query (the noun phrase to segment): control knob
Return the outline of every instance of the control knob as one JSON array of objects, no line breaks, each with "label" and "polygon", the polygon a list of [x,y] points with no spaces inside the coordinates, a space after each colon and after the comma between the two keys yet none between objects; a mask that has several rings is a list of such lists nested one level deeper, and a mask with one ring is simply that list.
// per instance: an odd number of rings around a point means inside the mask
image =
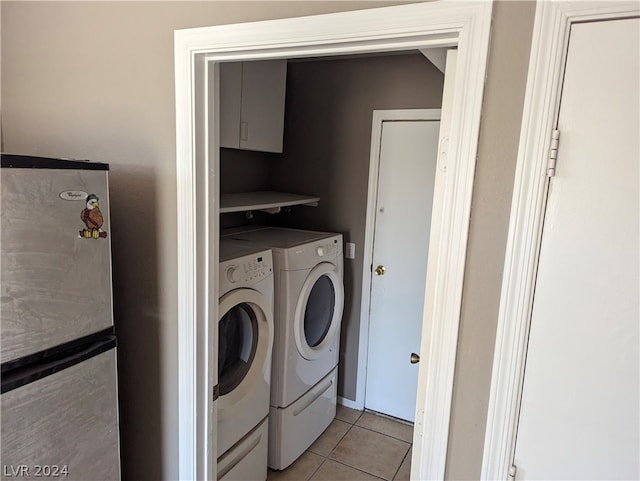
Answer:
[{"label": "control knob", "polygon": [[227,269],[226,274],[227,278],[229,282],[234,283],[239,281],[241,277],[240,272],[238,268],[232,266]]}]

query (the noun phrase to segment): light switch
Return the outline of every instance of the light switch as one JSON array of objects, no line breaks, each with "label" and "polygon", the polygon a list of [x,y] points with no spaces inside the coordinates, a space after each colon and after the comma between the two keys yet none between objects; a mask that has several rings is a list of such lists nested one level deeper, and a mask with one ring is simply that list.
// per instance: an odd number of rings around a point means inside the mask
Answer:
[{"label": "light switch", "polygon": [[355,243],[349,242],[346,243],[345,254],[345,258],[350,259],[355,259]]}]

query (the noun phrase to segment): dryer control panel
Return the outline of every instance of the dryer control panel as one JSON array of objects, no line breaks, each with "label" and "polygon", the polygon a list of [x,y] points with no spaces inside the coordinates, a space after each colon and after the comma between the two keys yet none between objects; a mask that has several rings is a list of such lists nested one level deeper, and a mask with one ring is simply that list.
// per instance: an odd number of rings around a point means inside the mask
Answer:
[{"label": "dryer control panel", "polygon": [[337,239],[327,239],[318,243],[316,247],[316,253],[318,257],[325,257],[332,258],[341,255],[342,245]]}]

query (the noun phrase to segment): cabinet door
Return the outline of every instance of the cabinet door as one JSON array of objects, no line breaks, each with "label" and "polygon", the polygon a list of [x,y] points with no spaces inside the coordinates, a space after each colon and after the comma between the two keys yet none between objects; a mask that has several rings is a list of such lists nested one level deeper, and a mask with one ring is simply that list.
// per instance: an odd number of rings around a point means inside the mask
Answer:
[{"label": "cabinet door", "polygon": [[286,87],[286,60],[271,60],[267,61],[243,62],[240,140],[240,149],[274,152],[282,152],[284,125],[285,93]]},{"label": "cabinet door", "polygon": [[241,98],[242,76],[242,62],[234,63],[221,63],[220,66],[220,127],[220,146],[230,148],[239,148],[240,130],[240,114]]}]

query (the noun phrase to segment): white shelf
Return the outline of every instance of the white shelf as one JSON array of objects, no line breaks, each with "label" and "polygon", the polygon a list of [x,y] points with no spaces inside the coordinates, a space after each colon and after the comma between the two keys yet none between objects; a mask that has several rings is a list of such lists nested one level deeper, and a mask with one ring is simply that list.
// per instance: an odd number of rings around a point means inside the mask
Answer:
[{"label": "white shelf", "polygon": [[301,195],[268,191],[225,194],[220,195],[220,213],[226,213],[256,210],[262,210],[271,213],[278,213],[282,207],[300,205],[317,206],[320,198],[316,197]]}]

